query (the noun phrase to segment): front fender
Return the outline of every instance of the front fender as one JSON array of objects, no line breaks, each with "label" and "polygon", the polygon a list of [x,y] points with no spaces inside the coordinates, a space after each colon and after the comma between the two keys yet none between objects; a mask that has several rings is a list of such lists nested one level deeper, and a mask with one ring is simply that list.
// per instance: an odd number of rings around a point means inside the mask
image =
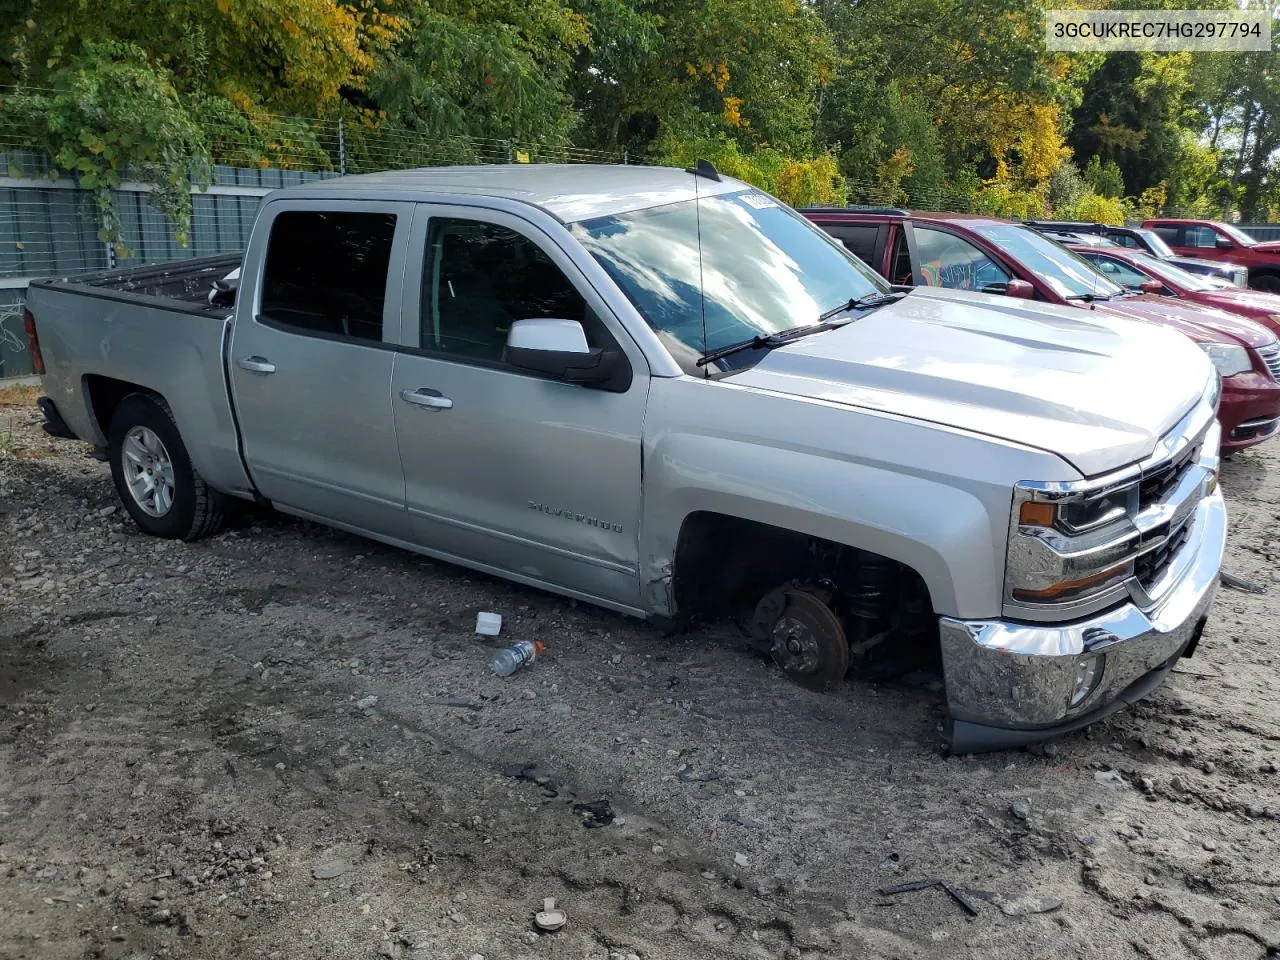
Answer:
[{"label": "front fender", "polygon": [[1012,491],[1016,480],[1036,477],[1073,478],[1079,474],[1051,454],[936,424],[820,400],[787,396],[721,382],[684,379],[653,381],[644,447],[644,508],[640,547],[642,587],[650,610],[665,617],[675,614],[671,577],[681,529],[689,515],[703,511],[749,520],[871,551],[911,567],[924,580],[936,613],[948,616],[1000,617]]},{"label": "front fender", "polygon": [[[964,609],[979,598],[998,594],[1002,579],[1004,543],[993,543],[987,509],[977,497],[934,480],[904,474],[868,464],[833,460],[810,453],[764,448],[735,440],[669,435],[655,452],[661,477],[648,476],[663,492],[661,506],[646,510],[647,557],[673,557],[681,527],[691,514],[704,511],[740,518],[864,549],[897,561],[915,570],[926,583],[936,612]],[[648,584],[660,583],[670,574],[669,565],[659,563],[644,572]],[[652,592],[651,602],[666,590]]]}]

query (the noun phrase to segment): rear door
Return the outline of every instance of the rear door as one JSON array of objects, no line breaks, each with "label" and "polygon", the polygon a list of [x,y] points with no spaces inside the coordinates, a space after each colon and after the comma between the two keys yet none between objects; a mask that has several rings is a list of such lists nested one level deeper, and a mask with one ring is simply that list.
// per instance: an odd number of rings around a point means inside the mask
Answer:
[{"label": "rear door", "polygon": [[[563,249],[537,226],[512,214],[480,208],[422,204],[416,215],[407,275],[402,348],[395,361],[392,398],[413,538],[427,551],[539,585],[546,585],[632,609],[639,607],[638,547],[641,477],[641,438],[649,380],[643,355]],[[606,387],[583,387],[518,370],[505,361],[505,338],[513,321],[539,318],[569,319],[582,323],[590,346],[619,351],[627,358],[625,375]]]},{"label": "rear door", "polygon": [[404,265],[413,205],[396,203],[299,200],[271,203],[244,259],[251,273],[244,278],[230,348],[230,379],[248,469],[258,490],[280,508],[386,536],[404,538],[407,530],[403,479],[391,410],[391,382],[395,343],[399,338]]}]

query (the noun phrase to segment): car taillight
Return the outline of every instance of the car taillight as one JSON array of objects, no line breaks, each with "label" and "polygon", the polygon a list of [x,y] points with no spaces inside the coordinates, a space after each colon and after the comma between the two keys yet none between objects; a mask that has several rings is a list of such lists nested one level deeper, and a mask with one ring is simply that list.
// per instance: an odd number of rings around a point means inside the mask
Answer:
[{"label": "car taillight", "polygon": [[28,342],[34,372],[39,375],[44,375],[46,371],[38,339],[34,317],[30,310],[23,308],[23,323]]}]

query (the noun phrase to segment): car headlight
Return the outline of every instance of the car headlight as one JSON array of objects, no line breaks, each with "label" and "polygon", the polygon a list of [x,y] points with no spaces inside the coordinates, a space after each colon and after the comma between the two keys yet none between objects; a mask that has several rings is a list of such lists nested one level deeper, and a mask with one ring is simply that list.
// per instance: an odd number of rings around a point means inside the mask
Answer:
[{"label": "car headlight", "polygon": [[1280,313],[1274,313],[1267,316],[1267,320],[1272,323],[1280,324]]},{"label": "car headlight", "polygon": [[1210,358],[1221,377],[1225,378],[1253,370],[1253,364],[1248,352],[1243,346],[1228,344],[1202,342],[1198,344]]},{"label": "car headlight", "polygon": [[1139,534],[1129,519],[1138,509],[1138,484],[1136,480],[1119,487],[1098,492],[1057,494],[1047,500],[1019,487],[1016,526],[1010,546],[1010,561],[1007,573],[1007,595],[1013,602],[1036,605],[1062,603],[1098,594],[1124,581],[1132,574],[1134,550]]}]

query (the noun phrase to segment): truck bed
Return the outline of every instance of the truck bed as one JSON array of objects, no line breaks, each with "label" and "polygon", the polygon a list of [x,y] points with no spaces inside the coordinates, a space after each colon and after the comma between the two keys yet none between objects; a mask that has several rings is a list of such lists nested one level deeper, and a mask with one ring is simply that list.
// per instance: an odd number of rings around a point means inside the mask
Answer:
[{"label": "truck bed", "polygon": [[154,264],[102,272],[33,281],[32,285],[84,295],[128,302],[173,311],[219,317],[230,315],[231,306],[209,304],[208,297],[213,283],[241,265],[242,254],[236,253]]}]

